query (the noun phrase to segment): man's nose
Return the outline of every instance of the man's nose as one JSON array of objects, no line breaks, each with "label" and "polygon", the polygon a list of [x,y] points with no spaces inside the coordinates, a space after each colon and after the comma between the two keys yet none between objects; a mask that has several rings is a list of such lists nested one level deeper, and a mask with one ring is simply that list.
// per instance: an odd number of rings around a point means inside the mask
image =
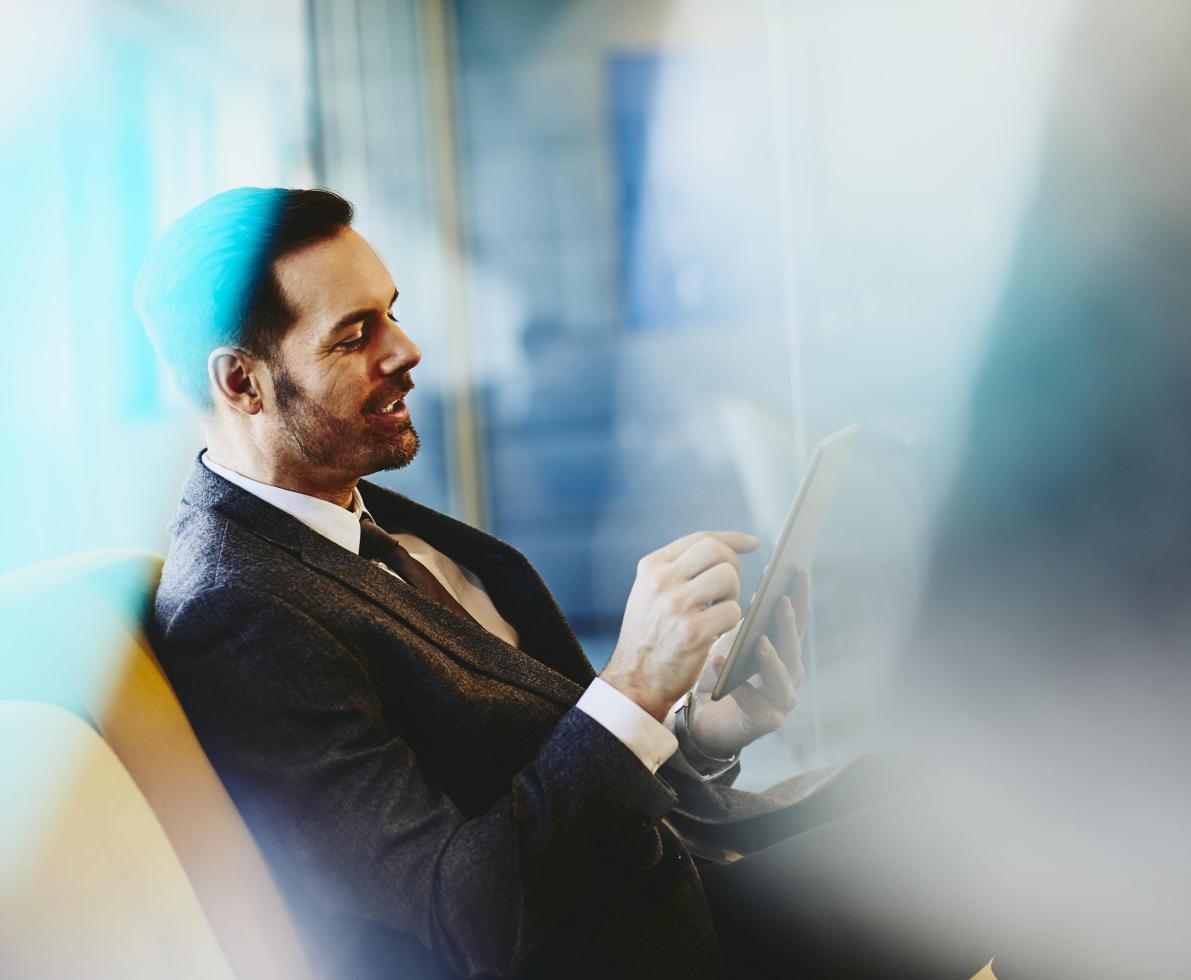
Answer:
[{"label": "man's nose", "polygon": [[385,351],[380,366],[382,373],[387,375],[407,371],[418,364],[421,358],[420,348],[395,324],[389,323],[385,333]]}]

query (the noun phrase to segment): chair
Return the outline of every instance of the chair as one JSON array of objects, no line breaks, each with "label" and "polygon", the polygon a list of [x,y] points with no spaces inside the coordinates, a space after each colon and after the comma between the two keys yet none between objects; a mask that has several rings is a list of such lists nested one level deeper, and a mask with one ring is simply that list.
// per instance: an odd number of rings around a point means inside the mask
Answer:
[{"label": "chair", "polygon": [[0,841],[0,974],[21,976],[309,978],[313,976],[287,910],[256,845],[201,748],[143,633],[142,619],[160,576],[161,558],[145,552],[111,551],[67,556],[0,577],[0,793],[6,830]]}]

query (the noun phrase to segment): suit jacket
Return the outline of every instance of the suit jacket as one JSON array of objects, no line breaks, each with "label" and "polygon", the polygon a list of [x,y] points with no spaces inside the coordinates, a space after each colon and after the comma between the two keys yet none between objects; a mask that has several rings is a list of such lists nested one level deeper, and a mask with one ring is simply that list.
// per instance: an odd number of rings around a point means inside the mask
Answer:
[{"label": "suit jacket", "polygon": [[476,573],[522,640],[517,649],[196,462],[171,529],[171,544],[151,621],[156,649],[207,753],[249,824],[293,909],[319,968],[333,976],[718,976],[724,971],[721,952],[697,871],[686,848],[661,818],[669,812],[709,823],[772,811],[781,802],[705,786],[672,773],[651,774],[624,744],[573,705],[595,674],[563,615],[524,555],[486,534],[366,481],[359,486],[367,507],[382,528],[410,530]]}]

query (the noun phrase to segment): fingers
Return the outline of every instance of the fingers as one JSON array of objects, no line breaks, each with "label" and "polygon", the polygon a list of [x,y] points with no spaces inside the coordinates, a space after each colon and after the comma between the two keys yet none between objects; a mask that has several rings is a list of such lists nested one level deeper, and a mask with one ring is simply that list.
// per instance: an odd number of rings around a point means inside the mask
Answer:
[{"label": "fingers", "polygon": [[722,653],[717,653],[714,645],[696,683],[694,690],[698,693],[709,694],[714,688],[726,662],[726,656]]},{"label": "fingers", "polygon": [[739,605],[735,600],[725,599],[701,611],[696,614],[700,629],[710,637],[718,637],[732,629],[735,624],[741,619],[741,610]]},{"label": "fingers", "polygon": [[738,553],[724,541],[714,537],[703,537],[695,542],[681,554],[675,558],[673,563],[675,571],[681,578],[692,579],[708,569],[725,562],[738,571],[741,563]]},{"label": "fingers", "polygon": [[[678,601],[682,608],[687,609],[739,598],[740,593],[738,549],[749,550],[756,545],[756,538],[737,532],[697,532],[673,543],[644,560],[652,565],[651,571],[660,581],[678,589]],[[685,547],[670,562],[658,564],[658,559],[685,543]]]},{"label": "fingers", "polygon": [[745,681],[731,692],[731,696],[752,725],[761,732],[771,732],[777,730],[784,720],[786,712],[776,707],[749,683]]},{"label": "fingers", "polygon": [[789,596],[783,596],[779,602],[775,617],[777,623],[778,649],[779,656],[793,679],[796,686],[805,678],[806,672],[802,660],[802,637],[805,629],[802,620],[797,614]]},{"label": "fingers", "polygon": [[735,568],[725,562],[714,566],[704,571],[683,587],[681,591],[685,602],[691,607],[719,601],[725,599],[738,599],[740,595],[740,585],[739,576]]},{"label": "fingers", "polygon": [[730,650],[742,622],[738,620],[735,626],[726,632],[720,634],[711,645],[696,689],[710,691],[714,686],[727,661],[727,655]]},{"label": "fingers", "polygon": [[677,539],[652,554],[665,562],[674,561],[696,543],[708,538],[721,541],[735,552],[742,553],[752,552],[760,542],[755,536],[735,531],[698,531]]},{"label": "fingers", "polygon": [[756,660],[762,684],[760,692],[768,702],[785,714],[792,710],[797,701],[796,686],[786,665],[782,660],[768,637],[762,636],[758,642]]}]

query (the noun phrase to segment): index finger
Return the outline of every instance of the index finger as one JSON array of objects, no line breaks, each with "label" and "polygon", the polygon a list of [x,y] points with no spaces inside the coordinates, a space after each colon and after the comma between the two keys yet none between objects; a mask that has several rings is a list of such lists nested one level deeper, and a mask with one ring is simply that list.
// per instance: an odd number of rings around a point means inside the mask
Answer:
[{"label": "index finger", "polygon": [[780,658],[792,675],[795,673],[802,656],[802,636],[804,628],[800,617],[790,596],[786,595],[779,600],[775,613],[776,629],[778,640],[776,648]]},{"label": "index finger", "polygon": [[759,538],[746,533],[735,531],[698,531],[675,540],[655,553],[664,560],[672,561],[700,540],[709,537],[720,540],[738,553],[752,552],[759,545]]}]

